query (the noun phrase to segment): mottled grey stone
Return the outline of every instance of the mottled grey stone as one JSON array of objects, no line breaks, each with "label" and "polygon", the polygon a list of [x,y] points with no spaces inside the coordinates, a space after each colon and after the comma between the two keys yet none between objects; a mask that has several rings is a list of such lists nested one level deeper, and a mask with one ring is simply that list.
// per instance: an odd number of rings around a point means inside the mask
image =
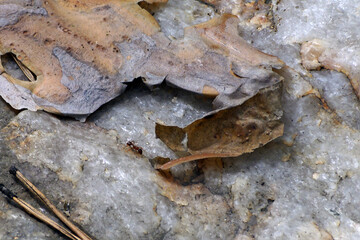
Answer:
[{"label": "mottled grey stone", "polygon": [[[161,239],[165,236],[183,237],[187,239],[197,238],[202,235],[209,239],[214,239],[218,236],[234,236],[235,224],[228,225],[232,220],[228,206],[223,196],[213,194],[200,184],[188,187],[180,185],[161,176],[151,165],[149,160],[134,152],[127,146],[123,142],[122,136],[117,134],[114,130],[105,130],[97,127],[93,124],[59,119],[46,113],[23,111],[6,127],[2,131],[5,141],[16,156],[11,159],[3,159],[2,180],[10,188],[18,192],[19,187],[12,184],[11,176],[6,173],[9,166],[14,164],[50,199],[62,210],[66,210],[65,204],[70,206],[70,210],[66,211],[70,218],[96,239]],[[42,225],[31,225],[29,221],[30,217],[26,214],[13,207],[6,205],[6,198],[0,198],[0,202],[4,205],[2,219],[3,223],[2,239],[10,239],[15,236],[31,239],[38,234],[44,234],[37,239],[51,239],[52,232],[44,229]],[[23,220],[17,219],[16,231],[10,233],[4,230],[10,228],[14,211]],[[24,191],[20,191],[20,196],[34,203]],[[229,219],[219,226],[217,219]],[[217,216],[208,222],[208,215]],[[186,227],[188,232],[181,231]],[[204,229],[202,233],[197,230]],[[197,211],[197,215],[191,215]],[[191,224],[196,220],[197,224]]]},{"label": "mottled grey stone", "polygon": [[344,122],[348,125],[358,130],[360,129],[360,103],[358,99],[355,94],[352,94],[353,90],[348,78],[344,74],[334,71],[325,70],[321,71],[312,71],[313,77],[308,79],[314,87],[318,89],[321,95],[329,106],[331,110],[335,112],[339,116],[340,120]]},{"label": "mottled grey stone", "polygon": [[209,20],[215,16],[215,12],[213,8],[210,7],[195,0],[186,1],[180,0],[171,0],[165,5],[163,5],[157,9],[154,9],[154,16],[159,23],[162,28],[162,31],[170,38],[182,38],[184,35],[184,28],[197,24],[205,22]]},{"label": "mottled grey stone", "polygon": [[[292,239],[296,235],[301,235],[307,231],[315,235],[323,230],[336,239],[356,239],[360,233],[352,226],[357,223],[353,220],[353,215],[348,212],[351,205],[355,211],[356,201],[347,200],[344,205],[337,195],[346,196],[344,184],[356,191],[350,183],[359,177],[359,164],[354,156],[358,155],[359,143],[358,139],[360,133],[351,129],[346,125],[338,124],[334,115],[323,108],[319,99],[313,95],[298,98],[290,90],[295,81],[288,81],[284,94],[284,110],[285,136],[250,154],[234,159],[225,160],[223,182],[231,188],[235,208],[243,222],[249,222],[249,216],[256,216],[258,224],[250,227],[256,239]],[[348,178],[352,179],[345,183],[341,180]],[[303,236],[299,239],[309,239]]]},{"label": "mottled grey stone", "polygon": [[[10,162],[16,164],[29,179],[62,209],[65,201],[70,203],[70,218],[82,226],[97,239],[115,239],[120,236],[124,238],[146,235],[155,231],[160,222],[160,218],[156,216],[154,209],[156,205],[156,186],[151,182],[155,176],[148,160],[134,155],[132,151],[125,151],[125,147],[117,143],[117,137],[89,124],[85,125],[75,122],[64,122],[44,113],[35,113],[26,111],[21,113],[8,127],[3,130],[9,144],[20,144],[24,147],[14,149],[18,159]],[[4,216],[11,217],[10,211],[16,211],[10,206]],[[8,135],[13,131],[19,134],[15,139]],[[30,218],[25,214],[21,214],[24,221]],[[30,240],[33,234],[28,234]],[[5,234],[3,239],[10,236]],[[142,170],[140,176],[138,170]],[[7,176],[3,172],[1,176]],[[1,197],[2,202],[6,201]],[[18,123],[21,127],[17,128]]]},{"label": "mottled grey stone", "polygon": [[[28,195],[5,172],[13,162],[62,209],[65,201],[70,202],[70,218],[83,227],[85,231],[98,239],[278,239],[360,239],[360,215],[358,210],[360,189],[359,143],[358,101],[344,74],[325,70],[308,73],[301,65],[299,42],[321,36],[341,39],[346,32],[344,42],[350,46],[358,39],[357,20],[353,18],[355,1],[339,1],[322,1],[312,2],[281,1],[275,12],[281,20],[277,33],[267,30],[257,31],[241,27],[241,34],[268,53],[277,55],[296,71],[288,69],[282,73],[285,78],[282,98],[285,128],[284,136],[250,154],[221,160],[207,160],[186,164],[170,171],[186,187],[170,180],[166,181],[153,169],[147,159],[140,156],[125,145],[126,141],[133,140],[144,149],[144,156],[150,158],[158,155],[174,157],[173,153],[154,137],[153,127],[156,121],[172,124],[186,124],[211,109],[210,100],[199,99],[196,95],[163,86],[153,91],[137,86],[106,105],[89,118],[91,123],[83,124],[55,118],[43,113],[22,112],[3,132],[11,151],[0,144],[1,150],[1,180],[30,202]],[[59,237],[55,233],[0,198],[0,236],[4,239],[13,239],[16,235],[26,239],[53,239]]]},{"label": "mottled grey stone", "polygon": [[155,136],[155,126],[156,122],[166,125],[184,127],[196,120],[202,117],[212,110],[212,100],[197,94],[174,88],[163,85],[151,90],[143,84],[136,82],[135,84],[131,84],[129,88],[125,93],[90,116],[89,121],[93,122],[98,126],[110,130],[116,130],[122,137],[124,145],[128,141],[134,141],[138,146],[142,147],[144,156],[154,158],[158,156],[167,157],[176,157],[169,148]]},{"label": "mottled grey stone", "polygon": [[17,111],[13,110],[4,100],[0,98],[0,129],[7,125],[11,118],[15,116]]}]

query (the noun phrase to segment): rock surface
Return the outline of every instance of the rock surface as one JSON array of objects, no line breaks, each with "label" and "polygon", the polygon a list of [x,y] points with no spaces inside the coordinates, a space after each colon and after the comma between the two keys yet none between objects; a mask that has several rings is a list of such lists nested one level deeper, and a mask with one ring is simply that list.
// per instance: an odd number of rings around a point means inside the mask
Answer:
[{"label": "rock surface", "polygon": [[[71,219],[80,225],[91,235],[98,239],[118,239],[141,238],[160,239],[164,237],[176,237],[183,236],[187,238],[199,237],[198,227],[205,228],[204,223],[212,230],[201,235],[208,238],[233,236],[236,228],[235,224],[231,222],[231,212],[224,196],[214,195],[201,184],[186,187],[178,184],[170,179],[166,179],[153,168],[148,160],[124,145],[119,143],[120,136],[114,131],[107,131],[90,124],[83,124],[71,121],[63,121],[43,113],[34,113],[27,110],[19,114],[2,132],[8,145],[15,152],[17,159],[12,162],[17,164],[24,174],[63,210],[66,203],[70,205],[68,212]],[[3,209],[5,218],[10,217],[14,211],[26,220],[28,215],[6,204],[2,198]],[[9,235],[5,230],[1,239],[9,239],[17,233]],[[32,231],[17,237],[32,239]],[[18,224],[17,229],[24,229],[22,225],[29,223],[21,220]],[[208,215],[218,216],[208,223]],[[7,168],[2,168],[2,176],[6,176]],[[218,219],[227,219],[219,227]],[[195,225],[190,224],[196,219],[202,221]],[[22,191],[19,196],[29,199]],[[188,219],[181,219],[183,215],[189,215]],[[31,176],[34,171],[39,172],[36,176]],[[195,216],[190,215],[196,211],[200,211]],[[188,232],[182,232],[186,225]],[[201,206],[202,201],[209,203]],[[12,223],[6,219],[7,225]],[[45,237],[49,231],[44,232]]]},{"label": "rock surface", "polygon": [[[154,125],[158,122],[178,125],[183,127],[211,109],[211,100],[181,90],[160,86],[152,91],[143,87],[135,86],[91,116],[88,123],[80,123],[72,120],[53,117],[45,113],[21,112],[1,133],[0,179],[21,197],[37,206],[28,193],[7,174],[7,170],[13,163],[51,199],[88,233],[97,239],[282,239],[360,239],[359,193],[360,167],[358,158],[360,154],[359,101],[348,78],[345,74],[329,70],[307,70],[302,65],[301,46],[304,42],[322,38],[328,42],[341,41],[344,49],[358,49],[358,20],[356,11],[357,1],[299,1],[284,0],[272,7],[276,32],[265,26],[260,32],[250,21],[252,12],[241,21],[239,32],[246,39],[265,52],[278,56],[289,66],[278,72],[284,77],[282,93],[284,136],[251,153],[235,158],[202,160],[181,165],[161,174],[153,168],[148,159],[158,156],[172,157],[176,155],[155,137]],[[10,204],[5,198],[0,198],[0,239],[58,239],[59,235]],[[142,157],[125,144],[130,139],[144,149]],[[164,33],[175,24],[162,22],[159,16],[158,20]],[[172,5],[172,17],[182,12]],[[341,51],[343,59],[348,59],[347,51]],[[199,6],[191,1],[183,1],[190,6]],[[351,64],[359,60],[353,58]]]}]

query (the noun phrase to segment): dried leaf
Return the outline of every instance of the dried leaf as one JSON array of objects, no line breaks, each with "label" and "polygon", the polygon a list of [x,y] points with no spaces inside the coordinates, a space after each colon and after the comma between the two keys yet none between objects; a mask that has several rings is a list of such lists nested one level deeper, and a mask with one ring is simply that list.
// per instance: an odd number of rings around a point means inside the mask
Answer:
[{"label": "dried leaf", "polygon": [[218,111],[194,122],[182,129],[175,126],[166,126],[159,124],[156,125],[156,134],[165,144],[175,151],[185,151],[193,155],[172,161],[159,167],[161,169],[167,169],[180,163],[198,159],[214,157],[232,157],[251,152],[255,149],[282,135],[284,126],[280,119],[282,115],[281,106],[281,92],[280,83],[263,90],[240,106]]},{"label": "dried leaf", "polygon": [[[256,94],[259,90],[280,82],[280,77],[271,69],[280,68],[284,65],[278,58],[262,53],[245,42],[237,33],[238,18],[228,14],[215,18],[208,22],[187,28],[183,39],[170,40],[162,33],[156,21],[146,10],[141,8],[136,0],[105,0],[79,1],[49,0],[42,2],[42,7],[35,11],[25,10],[15,4],[0,5],[10,7],[17,6],[16,19],[2,25],[0,29],[0,53],[4,55],[10,52],[30,71],[34,73],[36,81],[30,82],[21,80],[8,73],[4,67],[0,65],[0,95],[16,109],[28,108],[32,110],[43,109],[50,112],[80,117],[90,114],[103,104],[120,94],[125,88],[125,83],[141,76],[148,85],[160,84],[165,78],[168,83],[190,91],[216,97],[214,103],[215,109],[223,109],[239,105]],[[152,0],[147,3],[166,2],[165,0]]]}]

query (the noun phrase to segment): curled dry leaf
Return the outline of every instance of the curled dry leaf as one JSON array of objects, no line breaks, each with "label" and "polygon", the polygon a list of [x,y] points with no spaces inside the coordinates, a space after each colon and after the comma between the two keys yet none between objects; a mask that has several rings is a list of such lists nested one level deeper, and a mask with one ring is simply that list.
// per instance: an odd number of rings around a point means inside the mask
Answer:
[{"label": "curled dry leaf", "polygon": [[156,133],[159,138],[173,150],[179,152],[190,152],[192,155],[174,160],[157,167],[164,170],[181,163],[204,158],[223,157],[232,157],[251,152],[255,149],[282,135],[284,126],[280,119],[282,115],[281,106],[281,89],[279,83],[261,91],[242,105],[212,113],[203,118],[192,123],[184,128],[180,128],[175,126],[166,126],[159,124],[156,125]]},{"label": "curled dry leaf", "polygon": [[[117,96],[125,89],[125,83],[141,76],[148,85],[160,84],[165,78],[168,83],[190,91],[215,97],[214,105],[216,109],[237,106],[254,95],[261,89],[272,85],[280,81],[279,76],[271,70],[275,68],[280,68],[284,65],[278,58],[262,53],[245,42],[237,33],[238,18],[228,14],[217,17],[208,22],[190,27],[186,29],[184,39],[170,40],[162,33],[158,24],[151,14],[138,5],[139,0],[102,0],[80,1],[48,0],[40,2],[39,6],[34,10],[14,4],[3,3],[0,7],[6,7],[14,10],[11,19],[0,24],[0,52],[3,56],[10,53],[14,54],[17,60],[35,76],[32,81],[21,80],[10,73],[4,64],[0,65],[0,95],[16,109],[28,108],[32,110],[43,109],[50,112],[78,117],[83,117],[93,112],[103,104]],[[149,5],[156,2],[167,2],[164,0],[148,0]]]},{"label": "curled dry leaf", "polygon": [[[284,65],[282,61],[275,57],[261,52],[249,45],[238,33],[239,20],[236,16],[226,13],[207,22],[184,29],[184,38],[172,40],[165,36],[153,16],[138,4],[139,0],[101,0],[81,1],[48,0],[38,2],[39,6],[31,8],[17,5],[3,3],[0,7],[16,8],[10,20],[0,23],[0,52],[2,59],[0,66],[0,95],[16,109],[26,108],[32,110],[43,109],[50,112],[84,118],[105,103],[122,93],[125,89],[125,83],[141,77],[148,86],[160,84],[165,80],[171,85],[213,98],[214,111],[184,128],[157,126],[157,134],[168,146],[176,151],[190,153],[194,156],[237,156],[243,153],[249,152],[281,135],[283,126],[279,120],[281,116],[280,95],[279,86],[282,78],[272,69],[281,69]],[[14,75],[4,60],[6,55],[11,55],[25,74],[26,78],[19,78]],[[148,4],[164,2],[167,0],[146,0]],[[187,139],[186,147],[182,146],[183,139]]]},{"label": "curled dry leaf", "polygon": [[[5,25],[0,30],[0,51],[2,55],[10,52],[30,70],[36,75],[36,82],[22,81],[13,77],[2,68],[1,81],[2,90],[0,94],[13,106],[18,109],[27,108],[34,110],[39,109],[44,109],[51,112],[74,115],[88,114],[96,110],[99,106],[120,94],[125,87],[117,75],[124,62],[124,57],[120,54],[115,42],[126,41],[140,33],[151,35],[160,30],[159,26],[149,13],[138,6],[136,1],[62,1],[51,0],[42,2],[42,7],[47,14],[29,14],[24,11],[18,11],[18,21],[14,24]],[[26,103],[22,100],[26,98]]]}]

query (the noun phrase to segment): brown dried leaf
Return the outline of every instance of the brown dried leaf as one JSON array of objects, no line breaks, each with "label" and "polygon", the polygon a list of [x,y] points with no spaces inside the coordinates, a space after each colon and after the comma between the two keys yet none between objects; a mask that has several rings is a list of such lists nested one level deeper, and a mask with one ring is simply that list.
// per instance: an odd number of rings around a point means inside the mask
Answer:
[{"label": "brown dried leaf", "polygon": [[[160,27],[152,16],[138,5],[136,0],[103,0],[79,1],[49,0],[43,2],[42,6],[48,14],[19,11],[17,23],[10,22],[0,28],[0,54],[12,52],[36,77],[36,81],[32,82],[23,81],[12,76],[0,65],[0,95],[16,109],[27,108],[32,110],[43,109],[50,112],[75,116],[85,116],[93,112],[100,106],[120,94],[125,88],[124,82],[128,82],[138,77],[143,77],[148,85],[160,84],[166,77],[166,82],[187,90],[215,97],[214,105],[216,109],[228,108],[239,105],[256,94],[259,90],[280,82],[280,77],[271,69],[283,67],[283,62],[276,58],[260,52],[245,42],[237,33],[238,19],[231,15],[224,15],[203,24],[187,28],[183,39],[171,41],[160,31]],[[152,0],[147,3],[166,2],[165,0]]]},{"label": "brown dried leaf", "polygon": [[[97,70],[103,77],[116,75],[123,64],[124,59],[114,42],[125,41],[140,33],[150,35],[160,31],[158,24],[149,13],[137,5],[137,1],[116,1],[112,0],[104,1],[99,0],[85,1],[61,1],[49,0],[42,3],[47,12],[47,16],[28,14],[22,16],[16,24],[3,27],[0,31],[0,52],[4,54],[10,52],[16,55],[19,60],[37,76],[37,82],[26,82],[12,77],[5,72],[1,75],[11,83],[31,91],[34,100],[38,107],[51,112],[60,112],[66,114],[89,114],[102,104],[121,93],[124,86],[113,77],[104,81],[84,79],[76,79],[80,76],[65,75],[59,57],[56,53],[57,49],[63,49],[66,53]],[[94,107],[86,106],[85,100],[93,104],[97,103],[88,98],[98,99],[100,96],[103,100]],[[86,74],[81,67],[73,64],[72,68],[78,68],[78,74]],[[68,106],[62,107],[66,102],[80,106]],[[19,105],[10,100],[10,104],[14,104],[16,108],[23,108]],[[103,89],[98,93],[91,91],[95,88]]]},{"label": "brown dried leaf", "polygon": [[172,161],[159,167],[161,169],[167,169],[183,162],[199,159],[213,157],[232,157],[251,152],[255,149],[267,143],[283,134],[283,124],[280,120],[282,115],[280,97],[281,99],[281,91],[280,84],[278,84],[263,90],[240,106],[218,111],[194,122],[182,129],[172,126],[166,126],[159,124],[156,125],[156,134],[165,144],[175,151],[186,151],[193,155]]}]

